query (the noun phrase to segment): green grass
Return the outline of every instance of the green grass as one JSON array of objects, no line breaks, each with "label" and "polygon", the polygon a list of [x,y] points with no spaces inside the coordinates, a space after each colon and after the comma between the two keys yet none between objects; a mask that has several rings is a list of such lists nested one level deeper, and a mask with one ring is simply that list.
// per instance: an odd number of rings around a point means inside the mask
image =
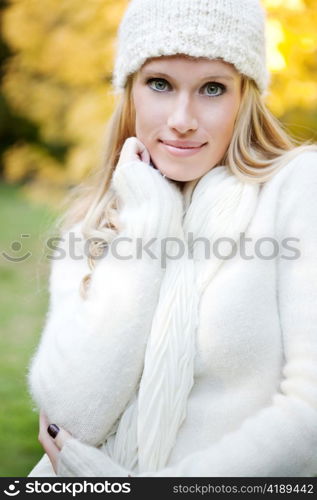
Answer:
[{"label": "green grass", "polygon": [[[33,205],[25,199],[18,189],[4,184],[0,184],[0,277],[1,283],[0,300],[0,399],[1,403],[0,422],[0,476],[27,476],[44,452],[38,441],[38,414],[32,410],[33,404],[27,391],[26,380],[27,369],[32,355],[38,343],[43,326],[48,303],[47,282],[49,263],[45,255],[45,241],[46,233],[54,224],[55,214],[45,207]],[[4,254],[15,259],[25,256],[27,252],[33,254],[20,262],[10,261]],[[31,235],[23,238],[22,234]],[[18,249],[18,243],[23,246]],[[13,242],[18,242],[12,247]]]}]

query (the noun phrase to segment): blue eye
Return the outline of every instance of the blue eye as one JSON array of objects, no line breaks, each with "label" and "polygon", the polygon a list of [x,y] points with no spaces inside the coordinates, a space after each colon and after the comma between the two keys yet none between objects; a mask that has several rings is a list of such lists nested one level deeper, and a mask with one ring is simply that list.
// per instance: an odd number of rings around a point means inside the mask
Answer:
[{"label": "blue eye", "polygon": [[[226,90],[224,85],[214,82],[208,82],[205,87],[210,89],[213,91],[210,93],[208,93],[206,94],[212,97],[218,96],[223,94],[225,91]],[[218,89],[218,93],[217,91]]]},{"label": "blue eye", "polygon": [[[149,87],[156,91],[160,92],[164,90],[164,85],[167,84],[167,81],[163,79],[157,78],[151,78],[145,83],[150,84],[156,82],[161,84],[155,87],[157,88]],[[163,86],[162,84],[163,82]]]},{"label": "blue eye", "polygon": [[[166,85],[170,86],[169,85],[168,83],[165,79],[161,78],[151,78],[146,81],[147,85],[153,90],[157,92],[164,92],[166,89]],[[222,84],[214,82],[209,82],[203,86],[206,88],[212,89],[210,93],[204,94],[210,97],[217,97],[225,93],[226,89],[226,87]],[[151,85],[154,84],[153,86]]]}]

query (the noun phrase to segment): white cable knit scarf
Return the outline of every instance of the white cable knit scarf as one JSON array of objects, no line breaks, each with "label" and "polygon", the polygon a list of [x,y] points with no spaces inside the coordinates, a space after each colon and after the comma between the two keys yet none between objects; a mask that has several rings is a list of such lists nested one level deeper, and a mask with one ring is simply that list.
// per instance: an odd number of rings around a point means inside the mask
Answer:
[{"label": "white cable knit scarf", "polygon": [[[165,466],[176,440],[178,430],[186,417],[187,400],[194,381],[194,365],[196,334],[199,318],[199,307],[202,294],[224,261],[214,255],[212,243],[219,238],[229,238],[237,243],[241,232],[245,231],[254,212],[258,197],[259,185],[241,182],[227,167],[221,166],[211,170],[198,181],[191,194],[192,181],[183,196],[193,195],[183,221],[184,237],[187,246],[188,234],[192,233],[194,243],[191,257],[185,252],[184,256],[176,260],[168,260],[145,354],[144,368],[138,391],[121,417],[116,433],[108,438],[105,449],[113,460],[128,469],[136,472],[157,471]],[[205,259],[205,246],[202,240],[194,241],[203,237],[210,241],[210,258]]]}]

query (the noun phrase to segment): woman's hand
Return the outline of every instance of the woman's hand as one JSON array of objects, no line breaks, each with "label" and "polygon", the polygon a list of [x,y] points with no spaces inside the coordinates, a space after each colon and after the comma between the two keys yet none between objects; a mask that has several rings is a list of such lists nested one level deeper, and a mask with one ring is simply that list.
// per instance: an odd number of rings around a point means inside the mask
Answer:
[{"label": "woman's hand", "polygon": [[[62,428],[57,426],[54,424],[50,425],[45,414],[40,410],[39,427],[39,432],[38,439],[44,449],[50,460],[52,464],[54,470],[57,475],[57,469],[58,459],[59,453],[66,441],[72,437],[72,435]],[[49,434],[48,430],[49,426],[52,435]],[[51,436],[55,435],[55,437]]]},{"label": "woman's hand", "polygon": [[118,163],[113,173],[111,186],[118,200],[119,225],[125,235],[131,238],[142,238],[144,242],[155,237],[152,249],[157,245],[160,256],[162,247],[162,238],[177,237],[183,237],[182,221],[183,217],[183,197],[180,190],[173,181],[166,178],[159,169],[151,165],[149,152],[137,137],[129,137],[123,145]]},{"label": "woman's hand", "polygon": [[118,163],[116,168],[125,163],[137,160],[142,161],[149,164],[150,162],[150,156],[148,151],[140,140],[135,137],[128,137],[122,147]]}]

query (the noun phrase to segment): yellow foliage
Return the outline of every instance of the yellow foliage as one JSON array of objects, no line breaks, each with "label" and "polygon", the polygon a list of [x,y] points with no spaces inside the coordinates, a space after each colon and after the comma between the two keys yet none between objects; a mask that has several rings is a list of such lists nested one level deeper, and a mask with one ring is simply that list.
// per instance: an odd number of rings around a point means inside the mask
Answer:
[{"label": "yellow foliage", "polygon": [[37,147],[25,143],[23,144],[17,144],[5,152],[5,173],[7,181],[14,183],[26,179],[31,175],[36,179],[40,180],[44,178],[54,184],[58,184],[63,185],[64,181],[64,176],[63,167],[57,161]]},{"label": "yellow foliage", "polygon": [[106,88],[102,86],[96,86],[94,89],[80,93],[74,98],[68,109],[68,113],[65,128],[65,133],[70,140],[86,144],[91,142],[95,142],[96,138],[100,137],[104,129],[105,118],[110,116],[113,106],[114,95],[108,93]]},{"label": "yellow foliage", "polygon": [[64,125],[64,119],[67,114],[67,110],[71,99],[71,92],[65,92],[65,90],[61,85],[57,85],[52,81],[48,79],[39,77],[27,71],[24,71],[18,56],[11,61],[8,66],[8,70],[3,83],[3,89],[13,108],[20,114],[25,116],[40,126],[42,136],[45,141],[54,140],[58,140],[63,133]]},{"label": "yellow foliage", "polygon": [[290,109],[299,107],[310,110],[317,105],[316,95],[317,53],[317,0],[302,0],[263,0],[268,10],[268,60],[270,69],[272,73],[272,89],[267,101],[272,110],[277,116],[281,116]]},{"label": "yellow foliage", "polygon": [[10,149],[5,156],[5,175],[9,182],[16,182],[22,180],[28,176],[34,180],[34,193],[38,193],[40,185],[72,184],[78,182],[100,160],[102,140],[106,123],[113,109],[114,96],[110,91],[110,79],[113,66],[114,48],[117,27],[128,2],[127,0],[91,0],[84,2],[77,0],[48,0],[44,2],[36,0],[11,0],[3,15],[3,35],[15,53],[7,66],[3,84],[3,91],[15,110],[39,126],[42,141],[47,144],[70,144],[63,167],[48,154],[32,145],[20,144]]},{"label": "yellow foliage", "polygon": [[284,41],[284,35],[283,28],[280,21],[276,19],[268,20],[267,27],[267,40],[268,66],[271,71],[279,71],[283,70],[286,66],[286,62],[284,57],[279,48],[279,44]]},{"label": "yellow foliage", "polygon": [[305,8],[305,3],[301,0],[264,0],[264,2],[265,6],[269,9],[273,8],[277,8],[286,7],[287,9],[294,10],[304,10]]}]

